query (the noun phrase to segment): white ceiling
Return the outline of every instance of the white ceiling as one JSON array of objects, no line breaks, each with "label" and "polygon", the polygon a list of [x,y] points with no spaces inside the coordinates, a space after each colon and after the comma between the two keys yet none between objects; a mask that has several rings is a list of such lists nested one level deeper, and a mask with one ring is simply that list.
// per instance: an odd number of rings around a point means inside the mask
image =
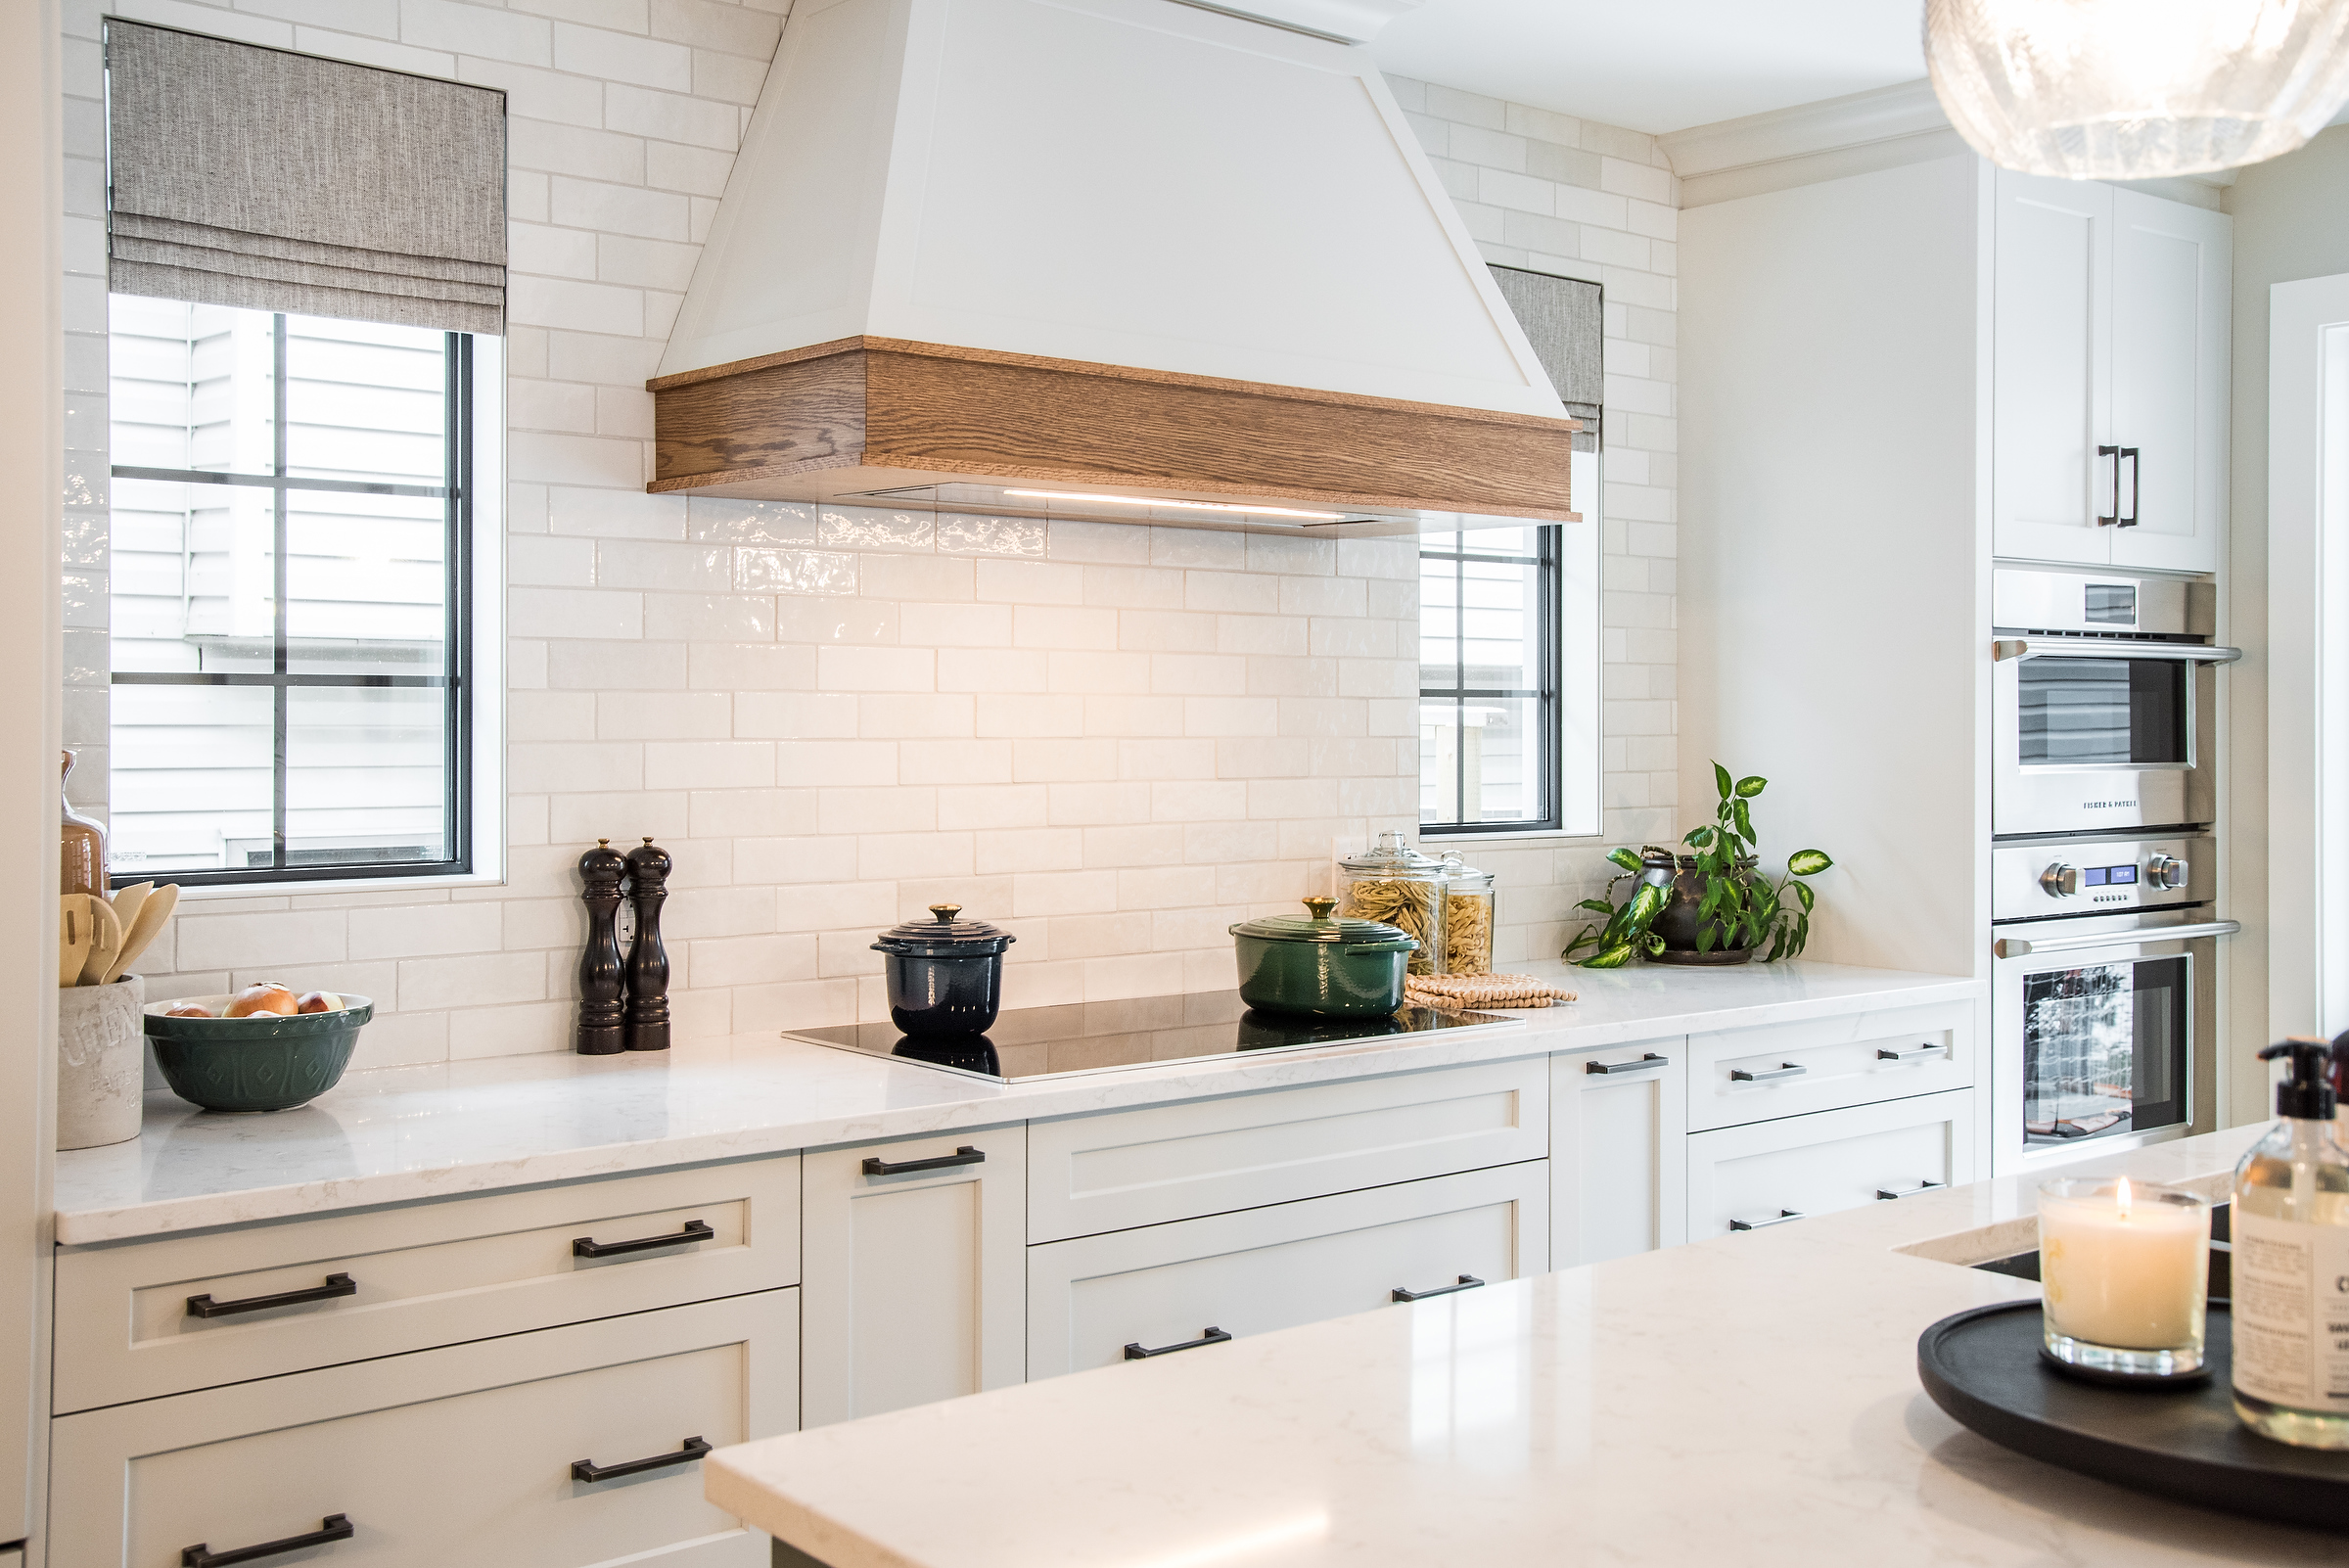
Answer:
[{"label": "white ceiling", "polygon": [[1652,133],[1661,133],[1918,79],[1925,74],[1920,38],[1921,0],[1427,0],[1391,23],[1370,46],[1383,70]]}]

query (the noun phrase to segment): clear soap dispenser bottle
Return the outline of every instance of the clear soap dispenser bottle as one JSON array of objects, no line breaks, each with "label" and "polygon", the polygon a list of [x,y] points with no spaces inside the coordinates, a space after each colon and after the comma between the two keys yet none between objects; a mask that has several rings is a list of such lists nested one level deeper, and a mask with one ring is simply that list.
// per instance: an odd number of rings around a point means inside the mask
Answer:
[{"label": "clear soap dispenser bottle", "polygon": [[2349,1449],[2349,1154],[2334,1131],[2329,1051],[2326,1041],[2294,1039],[2262,1050],[2261,1059],[2286,1058],[2287,1074],[2277,1089],[2278,1124],[2238,1164],[2234,1184],[2232,1292],[2234,1404],[2237,1414],[2254,1432],[2278,1441],[2310,1449]]}]

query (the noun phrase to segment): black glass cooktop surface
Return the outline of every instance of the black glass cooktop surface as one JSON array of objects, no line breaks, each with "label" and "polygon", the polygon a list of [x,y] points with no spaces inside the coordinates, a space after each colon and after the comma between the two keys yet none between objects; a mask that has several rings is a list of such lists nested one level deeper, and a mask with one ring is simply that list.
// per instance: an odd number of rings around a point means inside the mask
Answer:
[{"label": "black glass cooktop surface", "polygon": [[1266,1014],[1246,1008],[1235,991],[1004,1011],[985,1036],[906,1037],[887,1022],[790,1031],[793,1038],[1002,1082],[1113,1071],[1255,1052],[1302,1049],[1396,1036],[1513,1026],[1519,1021],[1498,1015],[1407,1008],[1390,1016],[1326,1020]]}]

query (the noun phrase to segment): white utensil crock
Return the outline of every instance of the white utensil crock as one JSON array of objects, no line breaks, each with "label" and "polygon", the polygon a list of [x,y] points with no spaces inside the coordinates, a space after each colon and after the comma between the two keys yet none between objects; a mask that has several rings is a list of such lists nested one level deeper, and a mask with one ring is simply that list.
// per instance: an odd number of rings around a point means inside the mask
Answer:
[{"label": "white utensil crock", "polygon": [[111,985],[61,988],[59,997],[59,1074],[57,1103],[58,1148],[63,1151],[115,1144],[139,1136],[143,1113],[144,1038],[141,1021],[145,986],[140,976],[126,974]]}]

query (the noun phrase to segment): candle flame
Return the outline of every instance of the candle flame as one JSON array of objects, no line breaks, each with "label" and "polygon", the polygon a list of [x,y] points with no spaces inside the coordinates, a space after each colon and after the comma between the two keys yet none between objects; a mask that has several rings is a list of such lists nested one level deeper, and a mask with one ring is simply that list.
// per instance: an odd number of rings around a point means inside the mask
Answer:
[{"label": "candle flame", "polygon": [[2125,1176],[2118,1180],[2117,1191],[2117,1205],[2120,1219],[2125,1222],[2130,1218],[2133,1198],[2129,1181]]}]

